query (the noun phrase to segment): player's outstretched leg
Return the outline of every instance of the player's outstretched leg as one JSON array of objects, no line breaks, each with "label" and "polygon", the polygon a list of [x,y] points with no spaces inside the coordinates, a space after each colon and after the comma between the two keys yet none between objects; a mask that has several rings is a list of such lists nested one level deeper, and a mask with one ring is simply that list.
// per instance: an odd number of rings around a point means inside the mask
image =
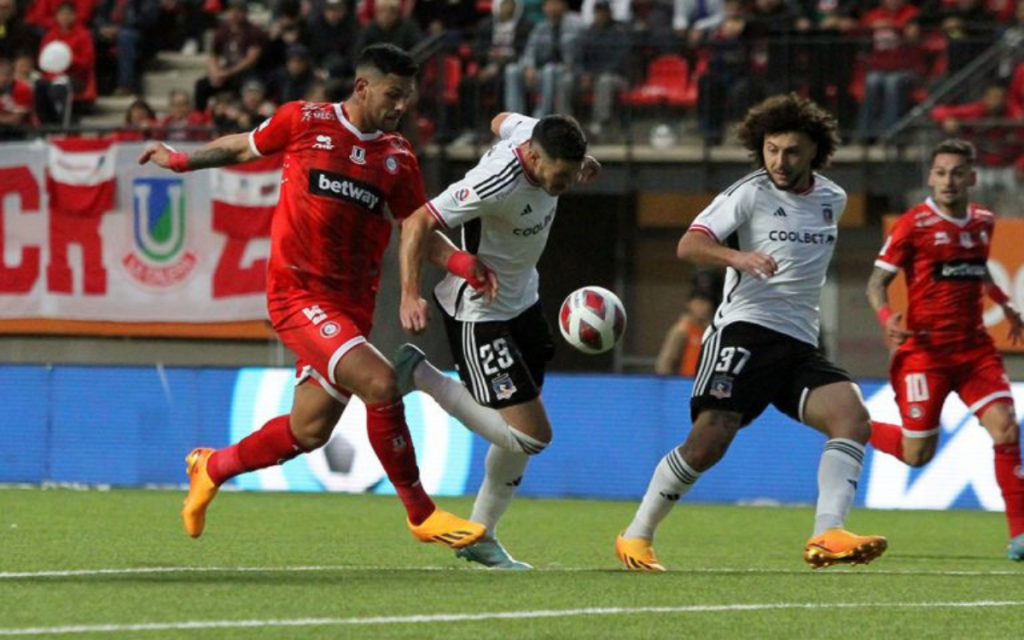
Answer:
[{"label": "player's outstretched leg", "polygon": [[413,344],[407,343],[400,346],[396,352],[394,358],[394,366],[397,380],[396,384],[398,389],[399,394],[403,396],[415,390],[414,377],[413,373],[419,364],[426,359],[425,353]]},{"label": "player's outstretched leg", "polygon": [[643,538],[626,538],[621,534],[616,539],[615,548],[616,554],[627,570],[641,572],[663,572],[667,570],[657,559],[650,540]]},{"label": "player's outstretched leg", "polygon": [[1020,534],[1010,539],[1007,550],[1007,557],[1012,560],[1020,562],[1024,560],[1024,534]]},{"label": "player's outstretched leg", "polygon": [[441,543],[456,550],[476,542],[486,534],[486,528],[482,525],[461,518],[438,508],[425,520],[416,526],[408,520],[407,523],[414,537],[425,543]]},{"label": "player's outstretched leg", "polygon": [[828,567],[834,564],[867,564],[882,555],[887,548],[887,541],[885,537],[879,536],[859,536],[839,528],[834,528],[812,538],[807,542],[803,554],[804,560],[815,569]]},{"label": "player's outstretched leg", "polygon": [[514,559],[507,551],[500,542],[495,539],[482,539],[474,544],[456,550],[455,555],[470,562],[475,562],[491,569],[512,570],[529,570],[533,568],[530,564]]},{"label": "player's outstretched leg", "polygon": [[182,516],[185,530],[191,537],[196,538],[201,536],[205,527],[206,510],[220,488],[211,480],[207,468],[207,464],[210,456],[214,450],[209,448],[196,448],[186,456],[187,470],[190,482],[189,491],[182,510]]}]

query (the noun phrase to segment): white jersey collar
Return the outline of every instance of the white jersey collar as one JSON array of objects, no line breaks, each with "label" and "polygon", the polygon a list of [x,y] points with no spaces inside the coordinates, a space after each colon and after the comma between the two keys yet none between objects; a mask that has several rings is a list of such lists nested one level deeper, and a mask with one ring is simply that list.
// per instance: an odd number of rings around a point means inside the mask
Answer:
[{"label": "white jersey collar", "polygon": [[966,226],[971,220],[973,211],[973,207],[969,203],[967,209],[967,215],[962,218],[955,218],[943,212],[935,202],[932,197],[928,197],[924,203],[938,216],[944,220],[961,227]]},{"label": "white jersey collar", "polygon": [[361,131],[348,119],[344,109],[344,103],[339,103],[334,104],[337,117],[340,123],[360,140],[365,141],[375,140],[385,134],[379,130],[369,133],[365,133]]}]

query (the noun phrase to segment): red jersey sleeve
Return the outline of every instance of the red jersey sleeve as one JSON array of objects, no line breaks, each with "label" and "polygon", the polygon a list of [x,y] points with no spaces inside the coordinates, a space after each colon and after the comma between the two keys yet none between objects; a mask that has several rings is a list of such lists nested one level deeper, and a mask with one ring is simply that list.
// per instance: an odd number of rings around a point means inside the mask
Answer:
[{"label": "red jersey sleeve", "polygon": [[392,214],[396,220],[401,220],[409,216],[417,209],[424,204],[427,200],[421,172],[415,155],[410,148],[406,148],[400,160],[400,173],[388,200],[388,204]]},{"label": "red jersey sleeve", "polygon": [[905,266],[911,260],[912,246],[912,233],[914,218],[913,213],[905,213],[897,222],[883,246],[875,262],[875,266],[894,272]]},{"label": "red jersey sleeve", "polygon": [[291,141],[293,128],[300,117],[301,102],[288,102],[275,112],[272,117],[266,120],[250,134],[250,146],[253,151],[260,156],[266,156],[275,154],[284,150],[288,147]]}]

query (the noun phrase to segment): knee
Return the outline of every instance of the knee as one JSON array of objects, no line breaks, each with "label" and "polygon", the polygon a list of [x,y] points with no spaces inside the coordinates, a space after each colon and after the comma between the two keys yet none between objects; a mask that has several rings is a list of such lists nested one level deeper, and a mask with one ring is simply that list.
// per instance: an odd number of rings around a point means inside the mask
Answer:
[{"label": "knee", "polygon": [[1002,421],[989,430],[993,439],[994,444],[1014,444],[1019,442],[1020,438],[1020,427],[1016,420],[1011,416]]},{"label": "knee", "polygon": [[401,397],[398,391],[396,373],[391,369],[387,369],[386,372],[375,376],[362,385],[360,396],[364,403],[369,405],[389,402]]},{"label": "knee", "polygon": [[728,448],[728,442],[724,443],[716,441],[692,441],[688,439],[686,443],[682,446],[680,451],[685,461],[697,472],[703,472],[709,469],[721,460]]}]

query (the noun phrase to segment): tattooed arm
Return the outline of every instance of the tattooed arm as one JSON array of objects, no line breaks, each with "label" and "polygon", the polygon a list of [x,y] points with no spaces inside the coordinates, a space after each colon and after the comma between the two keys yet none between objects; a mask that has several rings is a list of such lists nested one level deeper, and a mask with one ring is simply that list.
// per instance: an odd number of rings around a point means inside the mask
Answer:
[{"label": "tattooed arm", "polygon": [[249,143],[249,132],[223,136],[191,152],[179,152],[161,142],[149,144],[138,159],[140,165],[151,161],[158,166],[180,172],[232,165],[247,162],[259,157],[252,150]]}]

